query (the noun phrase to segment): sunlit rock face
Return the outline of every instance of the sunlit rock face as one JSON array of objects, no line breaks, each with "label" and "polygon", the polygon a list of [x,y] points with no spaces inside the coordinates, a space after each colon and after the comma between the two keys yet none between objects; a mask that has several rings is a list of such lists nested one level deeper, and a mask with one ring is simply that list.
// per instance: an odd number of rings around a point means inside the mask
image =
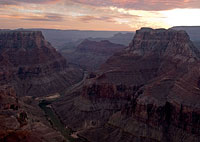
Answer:
[{"label": "sunlit rock face", "polygon": [[107,60],[107,61],[96,74],[88,77],[81,91],[78,91],[72,95],[67,96],[54,104],[56,110],[66,125],[76,130],[80,130],[79,134],[89,140],[98,142],[103,141],[107,142],[112,141],[157,142],[188,142],[192,141],[197,142],[200,140],[199,136],[200,120],[200,105],[199,101],[200,97],[200,53],[190,40],[189,36],[184,31],[180,31],[160,29],[142,28],[136,32],[136,35],[128,48],[122,52],[117,53]]},{"label": "sunlit rock face", "polygon": [[82,76],[81,71],[69,67],[66,61],[44,38],[41,32],[37,31],[1,31],[0,34],[0,84],[9,84],[13,85],[17,92],[17,95],[22,96],[28,95],[33,96],[41,96],[60,91],[78,81],[79,81]]}]

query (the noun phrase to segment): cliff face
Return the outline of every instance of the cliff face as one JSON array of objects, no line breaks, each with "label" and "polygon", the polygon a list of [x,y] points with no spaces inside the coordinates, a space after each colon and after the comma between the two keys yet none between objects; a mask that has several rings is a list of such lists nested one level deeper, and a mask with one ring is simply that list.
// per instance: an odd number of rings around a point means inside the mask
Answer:
[{"label": "cliff face", "polygon": [[[56,62],[58,67],[57,69],[61,70],[61,69],[66,67],[66,62],[64,58],[58,53],[56,51],[44,38],[41,32],[29,32],[11,31],[9,32],[0,32],[0,40],[1,38],[0,44],[0,48],[2,52],[1,57],[1,62],[5,61],[6,60],[11,65],[15,67],[30,65],[36,65],[40,64],[41,65],[49,63],[50,64],[56,64]],[[61,62],[59,64],[58,60],[59,61]],[[55,69],[57,68],[53,68],[51,69]]]},{"label": "cliff face", "polygon": [[184,31],[166,30],[162,29],[154,30],[146,28],[142,28],[141,30],[137,31],[137,33],[132,42],[130,46],[130,50],[134,53],[147,56],[151,54],[156,54],[161,57],[165,58],[169,57],[174,59],[175,60],[177,59],[185,61],[186,60],[192,60],[199,56],[199,51],[195,48],[186,32]]},{"label": "cliff face", "polygon": [[33,99],[32,96],[44,96],[53,93],[61,91],[67,87],[77,82],[81,79],[82,75],[81,71],[68,66],[66,61],[44,38],[41,32],[17,31],[0,31],[0,141],[13,142],[63,142],[67,140],[61,135],[63,134],[52,128],[52,126],[46,117],[44,112],[38,107],[38,102]]},{"label": "cliff face", "polygon": [[109,59],[107,61],[101,68],[102,72],[107,76],[109,82],[115,83],[119,84],[120,82],[124,84],[137,85],[141,85],[146,83],[150,80],[158,76],[161,76],[165,74],[174,73],[180,73],[180,71],[177,71],[177,68],[183,68],[181,72],[184,72],[184,68],[188,68],[192,64],[198,61],[200,55],[198,50],[192,43],[189,39],[189,36],[183,31],[166,30],[160,29],[156,30],[144,28],[138,31],[137,31],[135,36],[129,47],[126,51],[116,54]]},{"label": "cliff face", "polygon": [[200,33],[200,26],[176,26],[171,28],[177,30],[182,30],[186,31],[189,35],[192,41],[200,41],[200,37],[199,39]]},{"label": "cliff face", "polygon": [[17,95],[26,96],[24,95],[37,96],[41,96],[60,91],[65,88],[80,80],[82,76],[81,70],[76,70],[72,68],[68,67],[66,61],[44,38],[41,32],[17,31],[2,31],[0,34],[0,84],[6,84],[8,83],[14,86],[17,91]]},{"label": "cliff face", "polygon": [[[90,141],[129,141],[168,142],[179,142],[199,141],[200,115],[200,105],[199,100],[200,88],[199,84],[200,72],[200,53],[190,40],[188,35],[183,31],[167,30],[161,29],[155,30],[148,28],[143,28],[137,31],[133,40],[128,48],[122,52],[116,54],[107,60],[98,73],[88,78],[81,91],[74,94],[74,98],[69,96],[64,99],[57,102],[54,105],[59,115],[67,125],[76,130],[82,130],[78,133],[85,137]],[[66,110],[62,109],[63,106]]]}]

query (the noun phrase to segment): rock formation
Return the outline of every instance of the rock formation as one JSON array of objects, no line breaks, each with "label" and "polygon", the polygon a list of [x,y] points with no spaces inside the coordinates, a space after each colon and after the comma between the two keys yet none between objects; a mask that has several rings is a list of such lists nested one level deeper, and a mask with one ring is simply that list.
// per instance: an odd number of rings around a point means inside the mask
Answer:
[{"label": "rock formation", "polygon": [[196,142],[200,141],[200,105],[199,101],[200,97],[200,53],[190,40],[186,32],[180,31],[160,29],[142,28],[136,32],[135,36],[129,47],[123,51],[115,54],[110,58],[107,61],[95,75],[89,76],[83,86],[82,90],[78,90],[71,95],[67,95],[54,104],[55,109],[67,126],[79,132],[78,134],[88,139],[89,141],[98,142],[104,141],[105,142],[113,141],[120,142],[192,142]]},{"label": "rock formation", "polygon": [[65,60],[44,38],[41,32],[37,31],[1,31],[0,34],[0,83],[4,85],[5,84],[9,84],[13,86],[17,92],[17,96],[42,96],[53,93],[61,91],[67,87],[81,80],[82,76],[82,71],[69,67]]},{"label": "rock formation", "polygon": [[200,41],[200,37],[199,39],[200,35],[200,26],[174,26],[176,27],[172,27],[172,29],[179,30],[183,30],[187,32],[190,37],[192,41]]},{"label": "rock formation", "polygon": [[65,139],[60,133],[53,129],[49,122],[47,121],[44,113],[40,109],[32,98],[30,97],[17,98],[15,90],[10,86],[4,85],[5,86],[0,86],[0,141],[3,142],[57,142],[62,142],[66,141]]},{"label": "rock formation", "polygon": [[1,30],[0,33],[0,141],[5,142],[64,142],[68,140],[58,131],[54,129],[52,125],[38,105],[39,102],[32,99],[35,97],[48,95],[59,92],[82,79],[82,71],[78,69],[75,69],[69,66],[66,61],[44,38],[41,32],[19,31]]},{"label": "rock formation", "polygon": [[119,44],[115,44],[108,41],[109,40],[97,41],[92,41],[87,39],[83,41],[77,46],[78,47],[71,49],[73,50],[63,49],[61,52],[62,55],[71,63],[72,63],[76,64],[80,66],[84,69],[88,71],[93,71],[97,70],[100,66],[101,64],[105,63],[106,60],[115,53],[120,51],[126,47],[124,46]]},{"label": "rock formation", "polygon": [[96,52],[96,54],[100,54],[111,55],[117,52],[118,52],[124,48],[125,47],[119,44],[114,44],[110,42],[107,40],[103,40],[98,42],[94,41],[91,41],[87,39],[83,41],[77,48],[77,50],[84,52],[91,52],[95,54]]}]

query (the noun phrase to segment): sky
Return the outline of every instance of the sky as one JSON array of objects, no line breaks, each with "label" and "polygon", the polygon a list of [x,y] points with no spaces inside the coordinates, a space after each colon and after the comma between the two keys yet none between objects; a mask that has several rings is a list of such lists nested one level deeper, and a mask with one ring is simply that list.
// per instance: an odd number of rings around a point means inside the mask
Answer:
[{"label": "sky", "polygon": [[142,27],[163,28],[169,28],[173,26],[196,26],[200,25],[200,0],[0,0],[0,29],[32,28],[65,29],[90,30],[122,31],[134,31]]}]

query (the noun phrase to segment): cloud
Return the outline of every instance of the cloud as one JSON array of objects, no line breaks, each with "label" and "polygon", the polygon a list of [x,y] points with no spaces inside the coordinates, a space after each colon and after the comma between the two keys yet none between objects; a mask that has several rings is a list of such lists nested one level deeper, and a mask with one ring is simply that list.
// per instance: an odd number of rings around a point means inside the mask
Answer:
[{"label": "cloud", "polygon": [[[195,20],[198,15],[194,12],[188,15],[189,11],[195,7],[200,8],[200,0],[0,0],[0,26],[7,27],[5,28],[14,27],[19,28],[19,26],[32,27],[43,27],[69,29],[78,29],[119,30],[134,30],[144,26],[147,27],[159,28],[161,27],[168,28],[171,24],[168,19],[174,23],[174,21],[181,21],[184,25],[187,21],[192,24],[197,22],[192,21],[190,17],[194,17]],[[188,11],[182,12],[177,16],[177,11],[169,10],[178,8],[188,8]],[[169,14],[164,11],[174,11]],[[181,20],[179,20],[181,16],[179,15],[183,15]]]},{"label": "cloud", "polygon": [[[43,4],[56,3],[62,0],[17,0],[18,3],[19,2],[30,3],[39,4]],[[15,1],[16,1],[16,0],[12,0]]]},{"label": "cloud", "polygon": [[24,3],[36,4],[40,4],[55,3],[60,1],[62,0],[0,0],[0,6],[9,5],[18,5]]},{"label": "cloud", "polygon": [[125,8],[129,9],[142,10],[153,11],[168,10],[178,8],[200,8],[200,1],[198,0],[73,0],[73,2],[89,5],[96,6],[104,6],[102,7],[112,6],[120,8]]},{"label": "cloud", "polygon": [[18,13],[14,14],[1,14],[0,17],[1,18],[17,19],[20,20],[35,21],[48,21],[59,22],[64,21],[64,15],[52,13],[43,13],[35,15],[36,14],[21,14]]},{"label": "cloud", "polygon": [[[61,28],[66,27],[72,29],[96,29],[111,30],[118,29],[116,30],[123,29],[128,29],[128,30],[137,28],[141,26],[148,26],[147,20],[148,21],[155,18],[156,19],[161,16],[153,13],[149,15],[148,12],[143,14],[143,12],[135,10],[132,11],[128,9],[124,8],[120,8],[113,6],[108,5],[104,6],[96,4],[85,4],[73,1],[67,0],[37,0],[33,1],[29,0],[19,0],[17,5],[10,5],[17,2],[17,0],[12,0],[8,2],[14,2],[12,3],[3,3],[5,4],[9,4],[0,9],[0,18],[4,19],[4,21],[8,22],[15,19],[20,23],[24,25],[29,23],[29,26],[37,27],[42,25],[46,25],[54,27]],[[11,21],[9,27],[17,27]],[[148,16],[150,19],[144,19]],[[50,9],[53,13],[49,13]],[[158,24],[162,23],[159,20]],[[51,2],[58,2],[54,4]],[[89,0],[91,2],[95,0]],[[157,23],[154,22],[155,26]],[[1,3],[3,0],[0,0]],[[101,1],[103,0],[98,0]]]},{"label": "cloud", "polygon": [[0,7],[4,6],[5,5],[17,5],[17,2],[15,1],[10,1],[4,0],[0,0]]},{"label": "cloud", "polygon": [[87,15],[89,16],[78,16],[79,19],[84,22],[97,21],[103,21],[110,22],[114,22],[112,18],[110,17],[105,17],[107,16],[99,17],[91,16]]},{"label": "cloud", "polygon": [[98,21],[111,22],[115,22],[119,19],[123,20],[122,21],[126,19],[135,19],[135,20],[139,18],[141,16],[134,15],[124,14],[118,13],[114,15],[115,14],[113,14],[105,16],[104,15],[98,16],[87,15],[83,16],[77,16],[78,19],[84,22],[91,22]]},{"label": "cloud", "polygon": [[69,6],[69,4],[74,5],[72,4],[77,4],[88,5],[98,7],[115,7],[128,9],[141,10],[154,11],[169,10],[179,8],[200,8],[200,1],[198,0],[0,0],[0,7],[4,5],[17,5],[25,3],[30,4],[49,4],[61,2],[62,3],[66,3],[66,6]]},{"label": "cloud", "polygon": [[38,21],[54,21],[59,22],[64,20],[63,15],[57,14],[48,13],[43,15],[37,16],[32,16],[20,18],[23,20]]}]

